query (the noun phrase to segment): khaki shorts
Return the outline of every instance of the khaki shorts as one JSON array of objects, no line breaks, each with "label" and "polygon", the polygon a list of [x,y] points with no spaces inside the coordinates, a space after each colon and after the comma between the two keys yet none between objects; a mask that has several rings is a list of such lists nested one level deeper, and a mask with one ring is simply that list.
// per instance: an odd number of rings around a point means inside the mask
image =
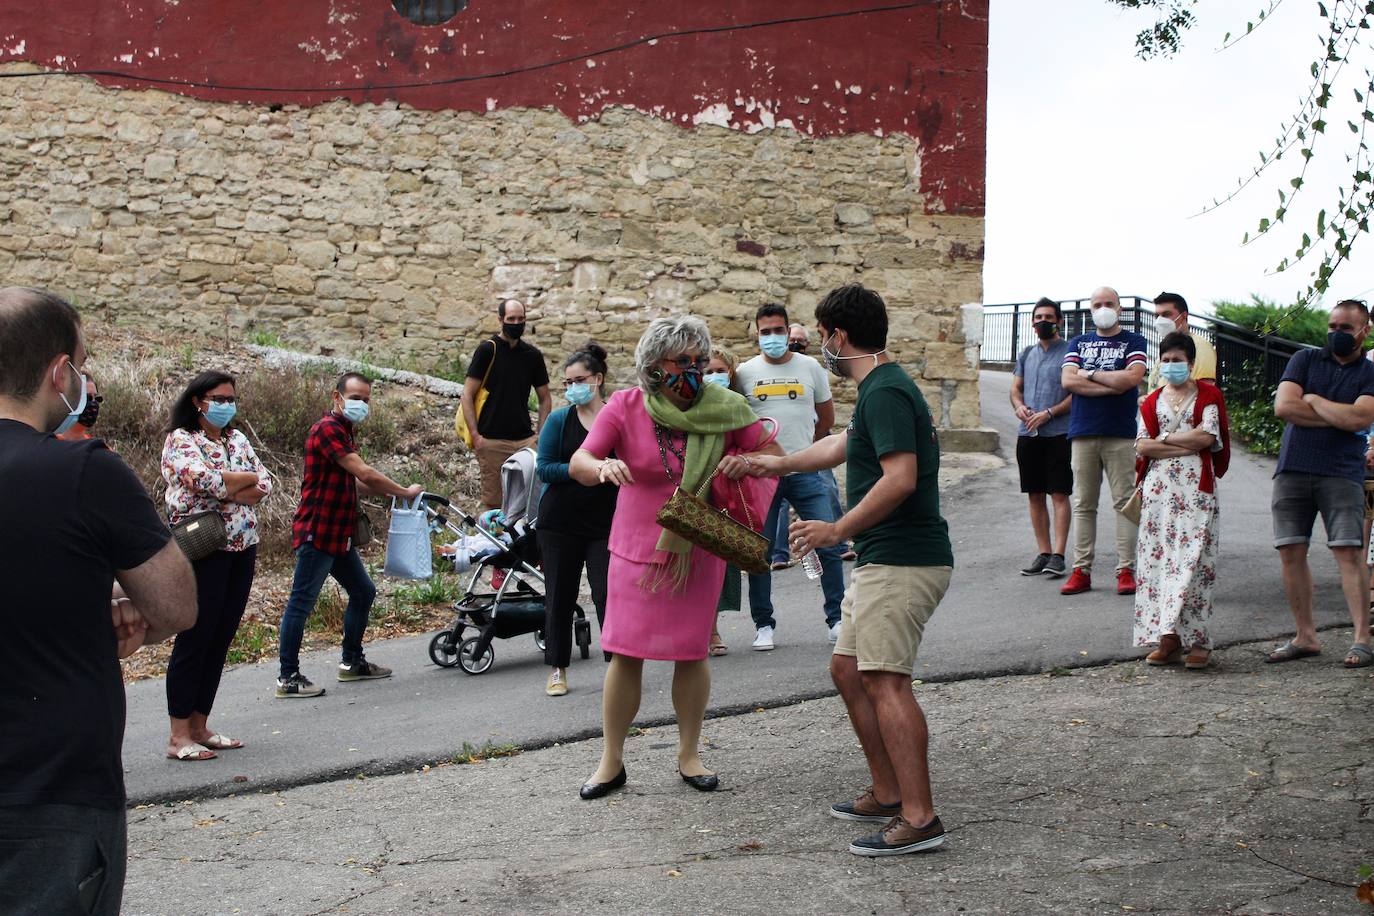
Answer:
[{"label": "khaki shorts", "polygon": [[953,567],[869,565],[856,567],[841,608],[842,628],[833,651],[836,655],[856,657],[858,670],[912,674],[924,629],[947,590]]}]

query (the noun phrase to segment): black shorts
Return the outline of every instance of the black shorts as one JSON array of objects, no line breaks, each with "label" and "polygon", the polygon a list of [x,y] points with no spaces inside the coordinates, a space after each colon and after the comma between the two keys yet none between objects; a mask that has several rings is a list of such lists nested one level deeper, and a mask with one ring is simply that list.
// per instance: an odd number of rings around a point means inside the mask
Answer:
[{"label": "black shorts", "polygon": [[1017,436],[1016,456],[1020,474],[1021,492],[1028,493],[1072,494],[1073,482],[1070,441],[1066,435],[1053,436]]}]

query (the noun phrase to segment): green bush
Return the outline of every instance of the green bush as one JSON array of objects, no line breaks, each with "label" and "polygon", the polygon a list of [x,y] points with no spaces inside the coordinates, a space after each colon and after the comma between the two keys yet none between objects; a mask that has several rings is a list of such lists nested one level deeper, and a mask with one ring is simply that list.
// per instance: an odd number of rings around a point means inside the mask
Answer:
[{"label": "green bush", "polygon": [[1264,375],[1262,357],[1245,361],[1241,371],[1230,375],[1224,386],[1232,436],[1241,442],[1252,452],[1273,456],[1278,454],[1285,424],[1274,413],[1273,408],[1276,386],[1268,383]]},{"label": "green bush", "polygon": [[1282,305],[1254,294],[1247,303],[1221,301],[1213,304],[1217,317],[1249,329],[1259,334],[1268,334],[1316,346],[1324,346],[1326,342],[1328,316],[1327,312],[1316,309]]}]

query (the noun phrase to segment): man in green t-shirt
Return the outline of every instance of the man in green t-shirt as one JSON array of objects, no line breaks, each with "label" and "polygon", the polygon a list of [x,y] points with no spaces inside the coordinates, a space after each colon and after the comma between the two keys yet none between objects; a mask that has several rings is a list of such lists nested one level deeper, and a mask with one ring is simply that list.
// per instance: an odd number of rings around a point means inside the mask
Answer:
[{"label": "man in green t-shirt", "polygon": [[924,628],[948,588],[954,561],[947,526],[940,513],[938,487],[939,445],[927,403],[908,374],[886,354],[887,310],[881,296],[856,284],[832,290],[816,308],[822,360],[830,372],[858,383],[858,398],[849,428],[787,456],[752,455],[740,460],[754,476],[772,476],[846,465],[849,511],[836,522],[798,521],[790,529],[793,550],[800,554],[851,538],[859,557],[842,608],[841,628],[830,669],[863,748],[872,775],[872,788],[854,801],[834,804],[829,811],[837,818],[885,824],[880,832],[853,841],[849,851],[862,856],[885,856],[931,849],[944,841],[944,830],[933,808],[927,760],[928,726],[911,690],[911,677]]}]

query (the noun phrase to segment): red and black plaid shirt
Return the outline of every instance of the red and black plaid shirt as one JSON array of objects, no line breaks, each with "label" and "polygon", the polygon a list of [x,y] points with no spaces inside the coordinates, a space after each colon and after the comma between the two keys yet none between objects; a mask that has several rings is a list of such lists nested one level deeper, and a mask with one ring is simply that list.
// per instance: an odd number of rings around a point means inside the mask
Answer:
[{"label": "red and black plaid shirt", "polygon": [[307,543],[323,553],[340,556],[350,549],[356,523],[357,495],[355,478],[338,464],[347,455],[356,451],[350,423],[330,411],[312,427],[306,439],[301,499],[293,520],[293,550]]}]

